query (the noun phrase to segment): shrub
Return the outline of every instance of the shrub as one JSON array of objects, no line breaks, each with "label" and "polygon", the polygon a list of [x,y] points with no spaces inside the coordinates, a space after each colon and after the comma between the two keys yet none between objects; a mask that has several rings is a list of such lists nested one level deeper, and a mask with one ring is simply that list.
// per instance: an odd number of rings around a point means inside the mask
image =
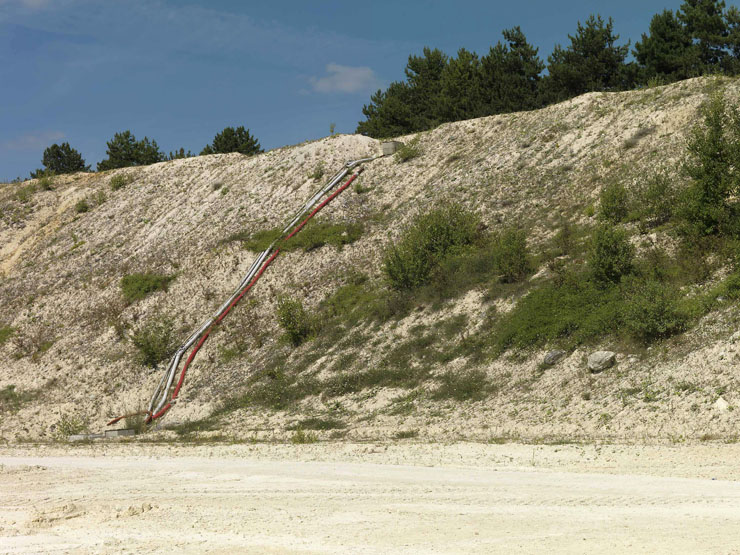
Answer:
[{"label": "shrub", "polygon": [[152,273],[137,273],[124,276],[121,280],[120,285],[125,300],[130,303],[140,300],[152,293],[159,291],[167,291],[169,284],[176,276],[170,275],[164,275]]},{"label": "shrub", "polygon": [[652,225],[660,225],[669,221],[673,215],[677,200],[677,190],[674,184],[667,174],[663,172],[654,174],[637,185],[635,197],[638,215]]},{"label": "shrub", "polygon": [[492,242],[491,254],[495,269],[500,276],[501,281],[505,283],[511,283],[519,281],[524,278],[531,272],[532,268],[527,246],[527,239],[524,230],[507,229],[499,233],[493,235]]},{"label": "shrub", "polygon": [[414,139],[410,140],[407,144],[403,144],[396,153],[395,156],[398,163],[402,163],[420,156],[422,152],[419,142],[421,138],[417,135]]},{"label": "shrub", "polygon": [[81,433],[85,430],[85,424],[76,416],[63,415],[61,419],[56,423],[54,431],[54,436],[57,441],[68,441],[69,436]]},{"label": "shrub", "polygon": [[550,343],[557,343],[569,349],[615,331],[619,329],[621,316],[620,306],[622,299],[620,289],[608,282],[599,286],[588,280],[585,275],[568,275],[561,287],[549,283],[533,290],[521,299],[511,311],[502,317],[500,321],[494,326],[492,338],[496,353],[501,353],[510,348],[522,349],[541,346]]},{"label": "shrub", "polygon": [[132,342],[139,352],[137,358],[138,363],[156,369],[159,363],[167,359],[174,353],[175,349],[174,325],[171,320],[161,317],[151,320],[137,329],[132,336]]},{"label": "shrub", "polygon": [[457,249],[470,245],[477,237],[478,220],[476,216],[458,205],[452,205],[445,208],[436,209],[421,215],[415,219],[409,227],[405,229],[398,243],[387,250],[383,260],[383,270],[392,286],[399,290],[407,290],[426,284],[429,280],[432,272],[445,256]]},{"label": "shrub", "polygon": [[78,213],[84,213],[89,211],[90,207],[86,199],[80,199],[75,205],[75,211]]},{"label": "shrub", "polygon": [[286,331],[286,336],[293,346],[298,346],[303,342],[312,334],[313,328],[310,318],[300,301],[284,297],[278,299],[277,310],[277,314],[279,325]]},{"label": "shrub", "polygon": [[688,315],[680,309],[679,304],[680,295],[678,291],[670,285],[653,280],[646,280],[630,277],[625,280],[623,288],[625,296],[622,311],[622,320],[627,331],[635,338],[647,343],[656,339],[666,337],[684,330],[688,321]]},{"label": "shrub", "polygon": [[118,174],[110,178],[110,185],[112,190],[114,191],[118,190],[122,188],[130,182],[129,176],[122,174]]},{"label": "shrub", "polygon": [[616,224],[624,221],[628,213],[628,196],[625,187],[619,183],[612,183],[603,188],[600,196],[599,217],[604,220]]},{"label": "shrub", "polygon": [[588,264],[593,278],[598,282],[604,283],[609,282],[617,283],[623,275],[629,274],[633,268],[634,247],[630,243],[624,231],[610,226],[601,226],[594,231],[591,242],[591,246],[588,256]]},{"label": "shrub", "polygon": [[691,185],[681,194],[678,212],[682,220],[682,229],[684,233],[701,236],[736,231],[737,225],[733,216],[736,211],[736,201],[730,202],[731,197],[737,193],[740,186],[740,113],[734,106],[729,109],[721,91],[712,95],[709,101],[702,109],[704,121],[693,128],[688,143],[688,160],[685,166],[685,171],[692,180]]}]

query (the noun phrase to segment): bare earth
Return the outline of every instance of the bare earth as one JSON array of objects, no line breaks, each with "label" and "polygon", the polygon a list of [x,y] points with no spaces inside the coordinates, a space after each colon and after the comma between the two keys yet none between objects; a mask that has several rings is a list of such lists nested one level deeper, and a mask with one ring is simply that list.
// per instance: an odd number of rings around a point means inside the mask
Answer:
[{"label": "bare earth", "polygon": [[643,553],[740,553],[740,445],[703,444],[690,446],[411,444],[218,445],[214,446],[145,445],[132,443],[74,447],[0,448],[0,553],[58,552],[323,553]]}]

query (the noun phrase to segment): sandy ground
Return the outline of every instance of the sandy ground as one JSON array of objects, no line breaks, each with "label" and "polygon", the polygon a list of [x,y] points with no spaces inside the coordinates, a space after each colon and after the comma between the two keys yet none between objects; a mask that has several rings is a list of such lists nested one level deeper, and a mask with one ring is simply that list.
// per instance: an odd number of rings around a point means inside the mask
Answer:
[{"label": "sandy ground", "polygon": [[72,552],[133,553],[169,552],[340,553],[643,553],[740,553],[740,445],[708,444],[685,446],[557,446],[457,444],[447,445],[413,444],[368,445],[364,444],[170,446],[129,443],[74,447],[0,448],[0,553]]}]

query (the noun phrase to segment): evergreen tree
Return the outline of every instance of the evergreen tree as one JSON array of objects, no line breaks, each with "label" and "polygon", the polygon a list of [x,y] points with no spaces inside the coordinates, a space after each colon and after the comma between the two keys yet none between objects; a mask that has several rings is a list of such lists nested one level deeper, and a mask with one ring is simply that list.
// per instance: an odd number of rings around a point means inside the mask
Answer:
[{"label": "evergreen tree", "polygon": [[702,69],[705,72],[714,68],[719,69],[725,65],[727,53],[725,49],[728,33],[727,25],[724,12],[725,6],[724,0],[685,0],[678,12],[678,18],[684,25],[687,32],[694,44],[695,54]]},{"label": "evergreen tree", "polygon": [[222,154],[236,152],[249,156],[263,152],[258,140],[250,134],[249,130],[240,125],[239,128],[227,127],[215,136],[212,144],[207,146],[201,151],[200,155],[217,154]]},{"label": "evergreen tree", "polygon": [[104,171],[118,168],[147,165],[156,163],[165,160],[165,156],[160,150],[155,140],[151,141],[146,137],[138,142],[134,135],[128,130],[123,132],[115,134],[112,140],[107,142],[107,152],[108,158],[98,163],[97,166],[98,171]]},{"label": "evergreen tree", "polygon": [[375,138],[391,137],[405,134],[413,129],[413,112],[410,102],[409,86],[402,82],[392,82],[386,91],[379,90],[371,96],[370,104],[363,106],[362,113],[367,119],[358,123],[357,132]]},{"label": "evergreen tree", "polygon": [[638,62],[644,68],[642,81],[646,82],[652,77],[661,77],[666,83],[698,75],[700,71],[697,54],[688,31],[676,15],[670,10],[665,10],[652,18],[649,29],[649,34],[642,34],[642,40],[636,43],[633,53]]},{"label": "evergreen tree", "polygon": [[539,107],[537,90],[545,66],[538,56],[538,50],[528,43],[524,34],[519,27],[502,31],[507,44],[497,43],[481,61],[481,84],[485,107],[483,115],[533,109]]},{"label": "evergreen tree", "polygon": [[169,161],[193,157],[196,156],[189,151],[185,152],[184,148],[180,148],[179,151],[175,149],[174,153],[170,152],[166,159]]},{"label": "evergreen tree", "polygon": [[70,147],[69,143],[65,142],[60,145],[54,144],[44,150],[42,163],[46,168],[31,172],[31,177],[34,178],[40,177],[46,173],[63,174],[85,171],[90,171],[90,166],[86,166],[84,160],[78,151]]},{"label": "evergreen tree", "polygon": [[409,88],[408,102],[412,112],[412,131],[419,131],[433,128],[444,120],[441,116],[442,108],[441,104],[442,90],[442,75],[449,61],[447,55],[438,49],[433,50],[428,47],[424,47],[422,56],[410,55],[405,71]]},{"label": "evergreen tree", "polygon": [[463,48],[458,51],[457,58],[451,58],[441,74],[441,88],[437,116],[441,121],[455,121],[477,117],[483,115],[483,101],[481,83],[480,61],[477,54]]},{"label": "evergreen tree", "polygon": [[606,21],[600,16],[591,15],[583,25],[578,22],[576,35],[568,35],[571,43],[565,50],[558,44],[548,59],[548,76],[543,80],[542,97],[545,102],[555,102],[592,91],[601,91],[622,90],[631,87],[630,78],[633,72],[624,64],[629,48],[629,44],[622,46],[614,45],[620,36],[613,33],[613,22],[611,18]]}]

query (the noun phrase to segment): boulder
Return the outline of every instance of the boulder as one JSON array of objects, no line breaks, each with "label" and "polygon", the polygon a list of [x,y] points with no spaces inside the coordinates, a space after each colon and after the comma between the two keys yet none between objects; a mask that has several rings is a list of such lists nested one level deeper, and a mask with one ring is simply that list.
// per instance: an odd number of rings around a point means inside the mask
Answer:
[{"label": "boulder", "polygon": [[547,352],[543,360],[543,364],[548,366],[552,366],[556,364],[561,360],[567,355],[566,351],[560,350],[552,350]]},{"label": "boulder", "polygon": [[716,409],[720,412],[726,412],[729,408],[729,404],[723,397],[719,397],[715,402],[714,405],[715,409]]},{"label": "boulder", "polygon": [[588,368],[590,372],[595,373],[601,372],[613,366],[616,361],[616,353],[609,351],[598,351],[591,354],[588,358]]}]

